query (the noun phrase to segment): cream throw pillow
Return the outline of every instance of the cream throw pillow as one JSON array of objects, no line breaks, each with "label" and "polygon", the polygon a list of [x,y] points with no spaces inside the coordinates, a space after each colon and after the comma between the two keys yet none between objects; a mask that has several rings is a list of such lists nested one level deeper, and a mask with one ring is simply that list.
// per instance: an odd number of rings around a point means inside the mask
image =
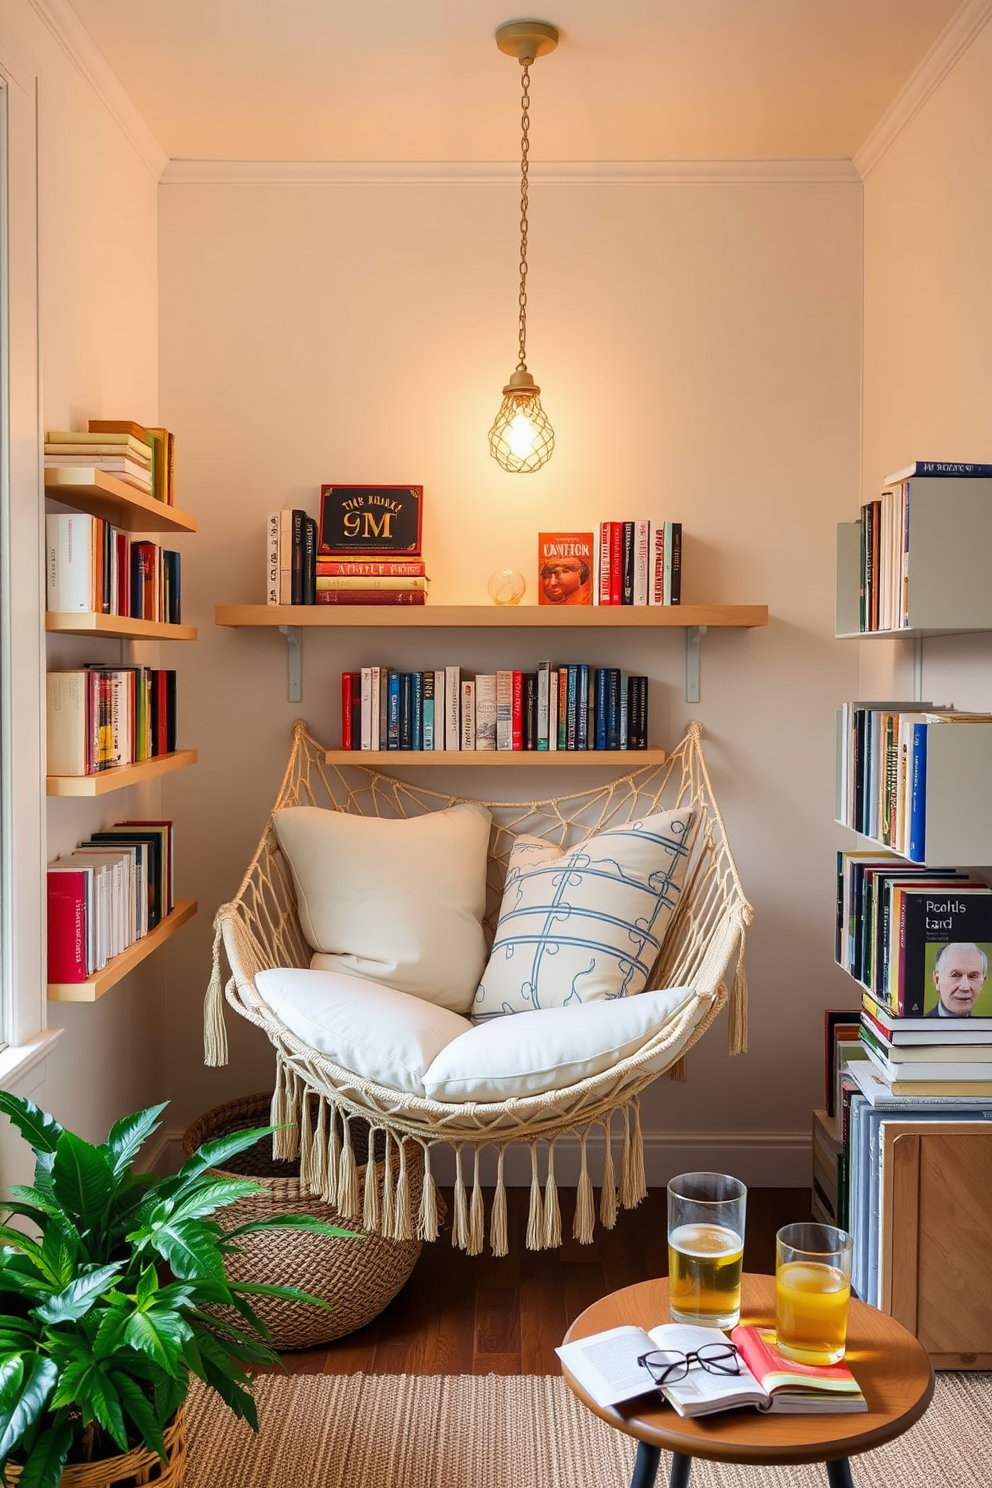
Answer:
[{"label": "cream throw pillow", "polygon": [[563,1007],[628,996],[643,990],[657,957],[668,925],[678,901],[687,866],[693,814],[689,807],[662,812],[599,832],[566,852],[539,839],[520,837],[511,852],[498,925],[491,954],[472,1008],[475,1021],[511,1013]]},{"label": "cream throw pillow", "polygon": [[292,872],[301,927],[315,953],[311,966],[377,982],[459,1013],[468,1013],[487,956],[482,923],[485,908],[485,874],[492,813],[472,802],[406,819],[378,819],[312,807],[288,808],[274,812],[275,833]]},{"label": "cream throw pillow", "polygon": [[255,980],[260,995],[282,1022],[307,1045],[325,1054],[344,1069],[388,1087],[423,1096],[423,1073],[444,1046],[472,1027],[468,1020],[422,999],[345,974],[278,967],[257,973]]},{"label": "cream throw pillow", "polygon": [[440,1102],[498,1102],[513,1097],[559,1090],[613,1067],[618,1061],[637,1051],[651,1036],[671,1022],[678,1038],[645,1068],[667,1068],[683,1048],[711,1002],[686,988],[660,990],[623,1000],[536,1011],[522,1017],[496,1017],[463,1032],[439,1051],[423,1077],[426,1095]]}]

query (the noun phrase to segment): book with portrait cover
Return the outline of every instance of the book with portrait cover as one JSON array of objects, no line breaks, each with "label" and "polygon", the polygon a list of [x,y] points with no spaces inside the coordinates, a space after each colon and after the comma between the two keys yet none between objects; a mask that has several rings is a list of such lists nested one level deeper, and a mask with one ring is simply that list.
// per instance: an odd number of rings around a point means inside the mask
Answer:
[{"label": "book with portrait cover", "polygon": [[539,534],[538,551],[538,601],[540,605],[566,606],[593,605],[594,533],[548,532]]},{"label": "book with portrait cover", "polygon": [[953,886],[915,884],[908,880],[893,887],[890,926],[893,949],[898,948],[890,982],[889,1010],[896,1016],[933,1018],[984,1017],[992,1016],[992,985],[987,978],[989,957],[992,953],[992,889],[967,882]]}]

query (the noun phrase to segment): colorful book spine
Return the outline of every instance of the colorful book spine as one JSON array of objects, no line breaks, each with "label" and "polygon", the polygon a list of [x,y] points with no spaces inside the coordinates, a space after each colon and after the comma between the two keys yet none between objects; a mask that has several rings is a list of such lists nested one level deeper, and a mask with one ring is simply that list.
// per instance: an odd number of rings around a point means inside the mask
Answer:
[{"label": "colorful book spine", "polygon": [[475,680],[475,750],[480,751],[496,750],[497,745],[497,674],[478,674]]},{"label": "colorful book spine", "polygon": [[445,695],[446,699],[445,716],[445,747],[447,751],[456,752],[461,748],[461,675],[459,666],[446,666],[445,671]]},{"label": "colorful book spine", "polygon": [[596,590],[596,602],[600,605],[610,605],[611,559],[611,528],[612,524],[608,521],[600,522],[599,538],[599,565],[598,580]]},{"label": "colorful book spine", "polygon": [[635,520],[634,527],[633,604],[639,606],[647,606],[649,598],[650,556],[650,520]]},{"label": "colorful book spine", "polygon": [[446,729],[446,674],[444,669],[436,669],[434,673],[434,713],[435,717],[434,744],[435,751],[444,751],[446,747],[445,733]]},{"label": "colorful book spine", "polygon": [[595,673],[596,685],[595,720],[594,745],[596,750],[607,750],[607,708],[609,689],[609,668],[597,668]]},{"label": "colorful book spine", "polygon": [[589,664],[578,664],[576,670],[577,674],[576,695],[576,725],[575,748],[580,751],[588,749],[589,728],[588,723],[589,697]]},{"label": "colorful book spine", "polygon": [[513,672],[507,670],[497,671],[496,704],[496,748],[500,751],[513,751]]},{"label": "colorful book spine", "polygon": [[536,748],[540,751],[547,751],[549,739],[550,661],[542,661],[538,663],[537,680],[537,703]]},{"label": "colorful book spine", "polygon": [[612,606],[621,604],[623,599],[623,524],[619,522],[610,522],[610,577],[609,602]]},{"label": "colorful book spine", "polygon": [[408,674],[409,681],[409,748],[415,751],[423,751],[423,716],[424,694],[424,674],[418,671]]},{"label": "colorful book spine", "polygon": [[475,751],[475,679],[466,679],[461,682],[461,728],[460,749]]},{"label": "colorful book spine", "polygon": [[435,744],[435,698],[434,694],[435,676],[434,671],[427,671],[422,674],[423,697],[422,702],[422,750],[434,752]]},{"label": "colorful book spine", "polygon": [[513,670],[512,678],[511,748],[515,751],[522,751],[524,747],[524,680],[522,670]]},{"label": "colorful book spine", "polygon": [[369,605],[378,606],[387,605],[424,606],[427,596],[423,591],[391,590],[331,590],[319,589],[316,594],[316,604],[321,605]]},{"label": "colorful book spine", "polygon": [[390,669],[388,673],[387,691],[387,749],[391,751],[400,749],[401,697],[401,674],[397,671]]}]

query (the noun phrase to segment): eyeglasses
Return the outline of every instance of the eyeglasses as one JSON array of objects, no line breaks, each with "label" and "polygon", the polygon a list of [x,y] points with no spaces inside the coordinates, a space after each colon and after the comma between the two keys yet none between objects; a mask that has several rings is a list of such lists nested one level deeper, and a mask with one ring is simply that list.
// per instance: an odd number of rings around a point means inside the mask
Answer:
[{"label": "eyeglasses", "polygon": [[732,1375],[740,1375],[740,1365],[736,1345],[715,1343],[706,1345],[687,1354],[675,1351],[655,1351],[639,1356],[636,1363],[648,1371],[657,1386],[662,1387],[685,1378],[694,1362],[709,1373]]}]

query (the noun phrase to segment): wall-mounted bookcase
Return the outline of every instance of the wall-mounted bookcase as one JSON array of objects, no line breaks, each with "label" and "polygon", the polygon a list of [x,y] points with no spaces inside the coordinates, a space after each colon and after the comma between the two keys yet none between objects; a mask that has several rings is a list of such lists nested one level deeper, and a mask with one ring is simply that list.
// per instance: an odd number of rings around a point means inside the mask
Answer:
[{"label": "wall-mounted bookcase", "polygon": [[160,755],[132,764],[81,776],[47,776],[46,781],[46,794],[55,797],[96,797],[143,783],[154,778],[195,765],[198,757],[196,750],[181,750]]},{"label": "wall-mounted bookcase", "polygon": [[838,638],[879,639],[906,639],[992,629],[992,588],[988,577],[989,555],[992,551],[992,500],[989,480],[925,478],[910,481],[907,575],[909,625],[895,630],[862,631],[860,617],[861,560],[861,521],[837,525],[836,632]]},{"label": "wall-mounted bookcase", "polygon": [[65,1002],[93,1002],[102,996],[170,938],[184,924],[197,913],[197,903],[193,900],[178,900],[172,912],[152,930],[128,947],[126,951],[108,961],[105,967],[82,982],[48,983],[47,994],[49,1000]]},{"label": "wall-mounted bookcase", "polygon": [[302,701],[302,632],[311,629],[385,629],[446,628],[467,629],[632,630],[683,629],[686,634],[686,700],[692,702],[700,700],[700,641],[709,628],[752,628],[768,626],[767,605],[592,606],[561,609],[549,606],[452,606],[427,604],[423,606],[306,606],[222,605],[215,608],[215,624],[230,627],[279,628],[288,644],[289,702]]},{"label": "wall-mounted bookcase", "polygon": [[[197,521],[188,514],[142,493],[134,486],[96,468],[45,467],[44,494],[60,504],[101,519],[130,533],[169,534],[197,532]],[[195,900],[179,900],[170,914],[155,928],[82,983],[48,983],[47,996],[52,1001],[94,1002],[149,956],[197,912]],[[49,797],[97,798],[195,765],[198,751],[186,749],[158,755],[146,760],[84,776],[47,776],[46,792]],[[46,611],[46,633],[128,641],[196,640],[197,627],[102,613]]]}]

